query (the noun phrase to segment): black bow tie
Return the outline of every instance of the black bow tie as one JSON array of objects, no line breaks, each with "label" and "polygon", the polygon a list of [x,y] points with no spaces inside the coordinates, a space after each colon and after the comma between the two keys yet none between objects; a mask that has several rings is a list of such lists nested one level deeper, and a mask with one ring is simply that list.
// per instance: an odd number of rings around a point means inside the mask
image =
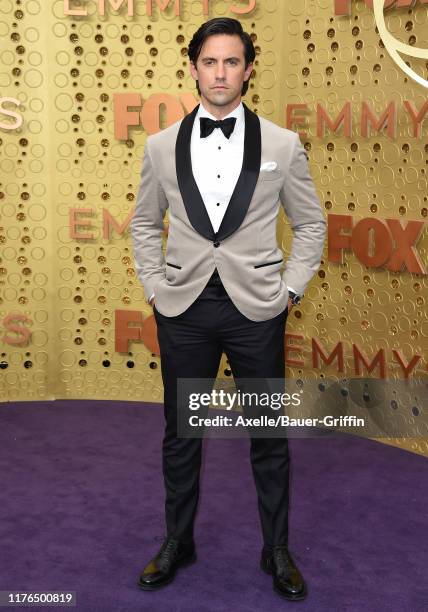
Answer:
[{"label": "black bow tie", "polygon": [[212,133],[215,128],[220,128],[222,131],[225,137],[229,139],[234,130],[235,124],[237,119],[236,117],[232,117],[222,120],[213,120],[207,117],[200,117],[200,137],[204,138],[208,136]]}]

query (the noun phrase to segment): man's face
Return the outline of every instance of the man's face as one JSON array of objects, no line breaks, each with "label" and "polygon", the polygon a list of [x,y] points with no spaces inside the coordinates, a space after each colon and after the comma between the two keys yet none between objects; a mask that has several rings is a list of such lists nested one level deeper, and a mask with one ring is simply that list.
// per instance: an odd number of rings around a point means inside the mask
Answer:
[{"label": "man's face", "polygon": [[244,45],[238,35],[219,34],[207,37],[203,45],[195,67],[191,62],[190,67],[191,76],[198,82],[202,100],[207,99],[213,106],[225,106],[241,97],[243,84],[250,76],[253,65],[251,64],[245,69]]}]

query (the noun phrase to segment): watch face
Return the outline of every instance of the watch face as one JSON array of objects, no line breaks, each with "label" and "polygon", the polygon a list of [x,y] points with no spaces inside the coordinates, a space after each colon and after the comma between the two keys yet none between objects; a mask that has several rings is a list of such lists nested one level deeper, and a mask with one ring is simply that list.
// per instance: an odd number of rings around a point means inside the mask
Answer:
[{"label": "watch face", "polygon": [[295,305],[299,304],[301,300],[301,296],[298,295],[294,292],[290,290],[289,291],[289,296],[291,300],[293,305]]}]

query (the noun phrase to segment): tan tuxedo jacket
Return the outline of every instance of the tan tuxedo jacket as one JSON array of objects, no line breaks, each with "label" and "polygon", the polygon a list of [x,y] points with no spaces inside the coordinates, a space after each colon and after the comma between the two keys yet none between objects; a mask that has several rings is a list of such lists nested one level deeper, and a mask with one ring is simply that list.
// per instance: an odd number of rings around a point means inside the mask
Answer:
[{"label": "tan tuxedo jacket", "polygon": [[[192,172],[190,146],[192,130],[198,106],[184,118],[158,133],[147,137],[135,212],[131,224],[136,272],[144,288],[146,299],[154,292],[156,308],[163,316],[172,317],[181,314],[196,300],[216,268],[229,297],[244,316],[253,321],[261,321],[275,317],[287,307],[288,285],[301,295],[320,265],[327,224],[309,170],[307,156],[297,133],[280,127],[254,113],[244,103],[245,117],[244,153],[242,169],[218,232],[214,231]],[[277,244],[276,227],[280,203],[284,208],[293,230],[293,238],[290,255],[284,265],[283,253]],[[165,254],[162,247],[163,218],[169,209],[169,227]]]}]

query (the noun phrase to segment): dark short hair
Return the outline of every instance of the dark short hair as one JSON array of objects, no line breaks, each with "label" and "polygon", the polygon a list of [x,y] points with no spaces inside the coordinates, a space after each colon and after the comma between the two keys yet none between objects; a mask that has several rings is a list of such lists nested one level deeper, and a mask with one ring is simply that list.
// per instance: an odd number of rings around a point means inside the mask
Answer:
[{"label": "dark short hair", "polygon": [[[256,55],[253,43],[249,34],[243,30],[241,23],[236,19],[224,17],[214,18],[202,24],[200,28],[194,34],[188,48],[188,55],[190,60],[195,66],[203,45],[209,36],[220,34],[235,35],[239,36],[244,46],[245,62],[245,68],[254,61]],[[247,92],[249,85],[249,79],[243,83],[242,96]],[[196,85],[199,95],[200,93],[199,84],[196,80]]]}]

